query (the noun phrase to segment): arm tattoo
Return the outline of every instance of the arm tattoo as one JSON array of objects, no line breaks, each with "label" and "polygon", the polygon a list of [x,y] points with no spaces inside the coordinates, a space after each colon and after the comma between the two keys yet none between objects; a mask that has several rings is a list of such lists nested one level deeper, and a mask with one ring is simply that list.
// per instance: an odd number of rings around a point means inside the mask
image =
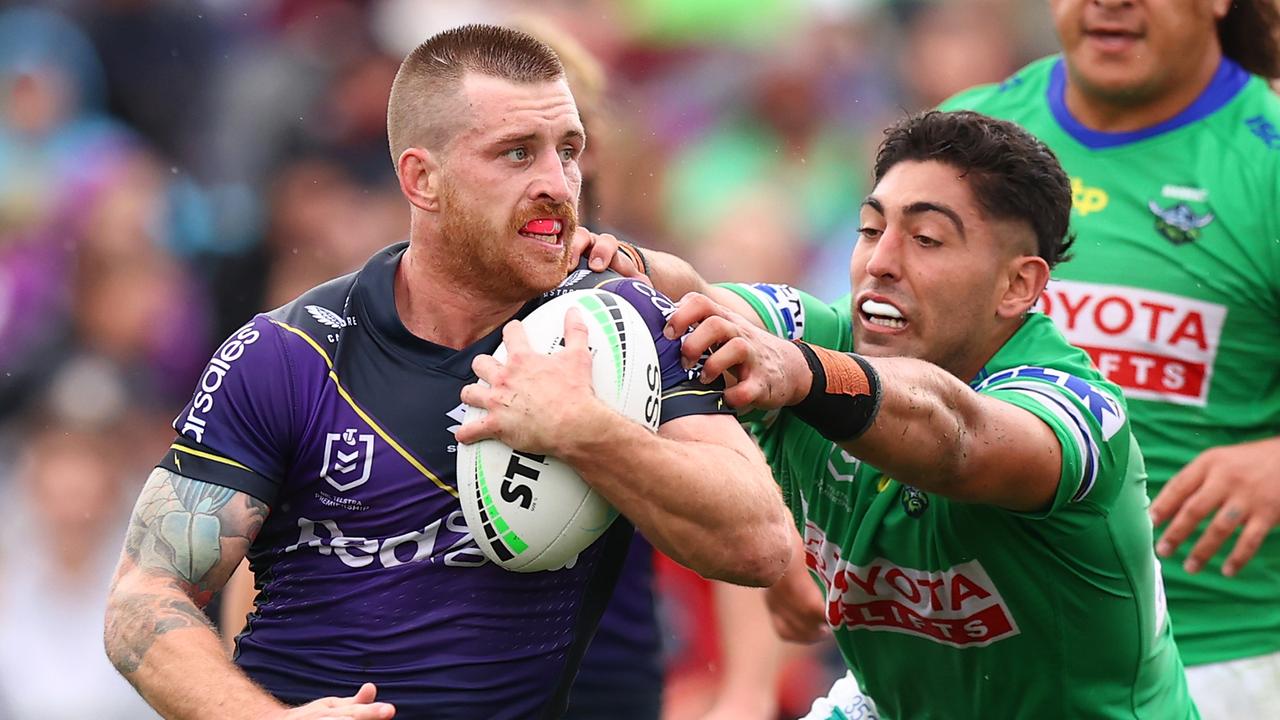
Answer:
[{"label": "arm tattoo", "polygon": [[[160,636],[177,629],[200,627],[214,629],[201,610],[226,582],[257,535],[269,511],[265,502],[231,489],[183,477],[160,467],[153,471],[141,493],[127,531],[123,556],[112,589],[105,630],[107,651],[118,670],[128,675],[138,670],[147,651]],[[184,597],[161,592],[166,585],[178,590]],[[122,582],[127,576],[134,581]]]},{"label": "arm tattoo", "polygon": [[152,474],[138,501],[126,538],[125,554],[146,572],[172,575],[200,607],[208,602],[208,595],[220,588],[235,567],[235,562],[227,569],[222,562],[224,545],[241,545],[245,552],[259,531],[267,513],[265,503],[238,491],[180,476],[159,467]]}]

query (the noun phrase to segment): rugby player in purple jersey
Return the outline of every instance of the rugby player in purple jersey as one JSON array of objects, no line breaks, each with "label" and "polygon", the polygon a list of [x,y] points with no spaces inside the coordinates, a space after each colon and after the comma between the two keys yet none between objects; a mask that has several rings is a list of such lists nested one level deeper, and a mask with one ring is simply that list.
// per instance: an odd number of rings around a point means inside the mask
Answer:
[{"label": "rugby player in purple jersey", "polygon": [[[390,145],[402,190],[412,207],[409,240],[381,251],[356,273],[322,284],[286,306],[252,319],[219,348],[174,426],[179,435],[144,487],[132,518],[107,609],[105,647],[114,664],[164,716],[174,718],[552,718],[562,712],[574,673],[616,577],[634,525],[668,555],[704,574],[744,584],[769,584],[781,574],[789,553],[785,512],[760,453],[722,405],[720,391],[702,386],[680,363],[679,344],[661,335],[671,303],[635,280],[573,268],[572,249],[585,133],[558,59],[545,45],[518,31],[469,25],[433,37],[407,56],[393,86],[388,115]],[[465,528],[453,473],[456,441],[477,441],[481,433],[566,460],[627,517],[562,571],[510,574],[486,561]],[[523,333],[516,320],[568,287],[612,289],[642,312],[658,345],[664,392],[662,424],[656,435],[602,405],[583,379],[586,350],[546,356],[516,351],[499,367],[488,353]],[[199,609],[247,554],[257,581],[256,608],[230,662]],[[491,411],[485,423],[458,429],[463,388],[474,383],[476,360],[494,390],[466,395]],[[586,334],[583,322],[570,314],[565,334]]]}]

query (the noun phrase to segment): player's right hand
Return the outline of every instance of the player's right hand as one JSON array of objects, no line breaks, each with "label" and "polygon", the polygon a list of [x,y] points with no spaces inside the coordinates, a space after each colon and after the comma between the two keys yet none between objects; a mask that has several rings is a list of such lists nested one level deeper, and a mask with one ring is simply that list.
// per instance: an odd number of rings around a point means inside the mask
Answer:
[{"label": "player's right hand", "polygon": [[772,335],[732,310],[699,293],[689,293],[681,299],[675,312],[668,316],[664,332],[669,339],[681,338],[681,353],[687,367],[703,357],[701,381],[708,384],[723,375],[731,375],[736,381],[723,392],[725,400],[732,408],[753,408],[769,410],[792,405],[803,399],[810,386],[812,375],[801,351],[793,342]]},{"label": "player's right hand", "polygon": [[395,717],[395,708],[391,703],[375,702],[377,688],[371,683],[364,683],[354,696],[346,697],[328,697],[319,699],[302,706],[288,709],[270,717],[268,720],[386,720]]}]

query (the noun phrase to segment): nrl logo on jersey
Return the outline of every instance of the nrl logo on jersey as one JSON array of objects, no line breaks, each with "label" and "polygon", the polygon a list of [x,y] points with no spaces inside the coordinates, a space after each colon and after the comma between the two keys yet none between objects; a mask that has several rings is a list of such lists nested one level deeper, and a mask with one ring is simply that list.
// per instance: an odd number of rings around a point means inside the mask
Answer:
[{"label": "nrl logo on jersey", "polygon": [[370,476],[374,451],[374,434],[357,434],[355,428],[349,428],[341,433],[327,433],[321,477],[338,491],[345,492],[366,483]]},{"label": "nrl logo on jersey", "polygon": [[1216,217],[1211,213],[1198,214],[1183,201],[1169,208],[1163,208],[1152,199],[1148,204],[1148,208],[1156,218],[1155,228],[1164,238],[1175,245],[1184,245],[1198,240],[1202,229],[1209,225]]}]

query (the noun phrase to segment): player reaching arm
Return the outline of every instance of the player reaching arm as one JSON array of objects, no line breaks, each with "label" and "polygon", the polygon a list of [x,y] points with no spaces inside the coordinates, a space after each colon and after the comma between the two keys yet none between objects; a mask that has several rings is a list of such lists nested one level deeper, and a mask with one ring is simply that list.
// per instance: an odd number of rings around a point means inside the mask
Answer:
[{"label": "player reaching arm", "polygon": [[258,687],[233,665],[202,609],[241,562],[270,510],[265,503],[245,493],[184,477],[162,467],[153,471],[141,493],[128,526],[124,548],[108,597],[104,647],[111,662],[165,718],[198,720],[319,720],[330,718],[377,720],[394,717],[394,706],[375,702],[376,687],[366,683],[354,696],[322,698],[299,708],[289,708]]},{"label": "player reaching arm", "polygon": [[714,350],[704,364],[703,378],[709,382],[731,371],[739,381],[726,391],[726,399],[732,406],[764,409],[791,408],[801,419],[854,455],[913,487],[961,500],[1029,512],[1046,508],[1055,496],[1061,473],[1061,449],[1051,429],[1028,411],[1011,404],[979,395],[955,376],[928,362],[911,358],[870,358],[787,341],[772,335],[704,295],[688,295],[670,321],[677,334],[698,325],[684,341],[685,358],[695,358]]}]

